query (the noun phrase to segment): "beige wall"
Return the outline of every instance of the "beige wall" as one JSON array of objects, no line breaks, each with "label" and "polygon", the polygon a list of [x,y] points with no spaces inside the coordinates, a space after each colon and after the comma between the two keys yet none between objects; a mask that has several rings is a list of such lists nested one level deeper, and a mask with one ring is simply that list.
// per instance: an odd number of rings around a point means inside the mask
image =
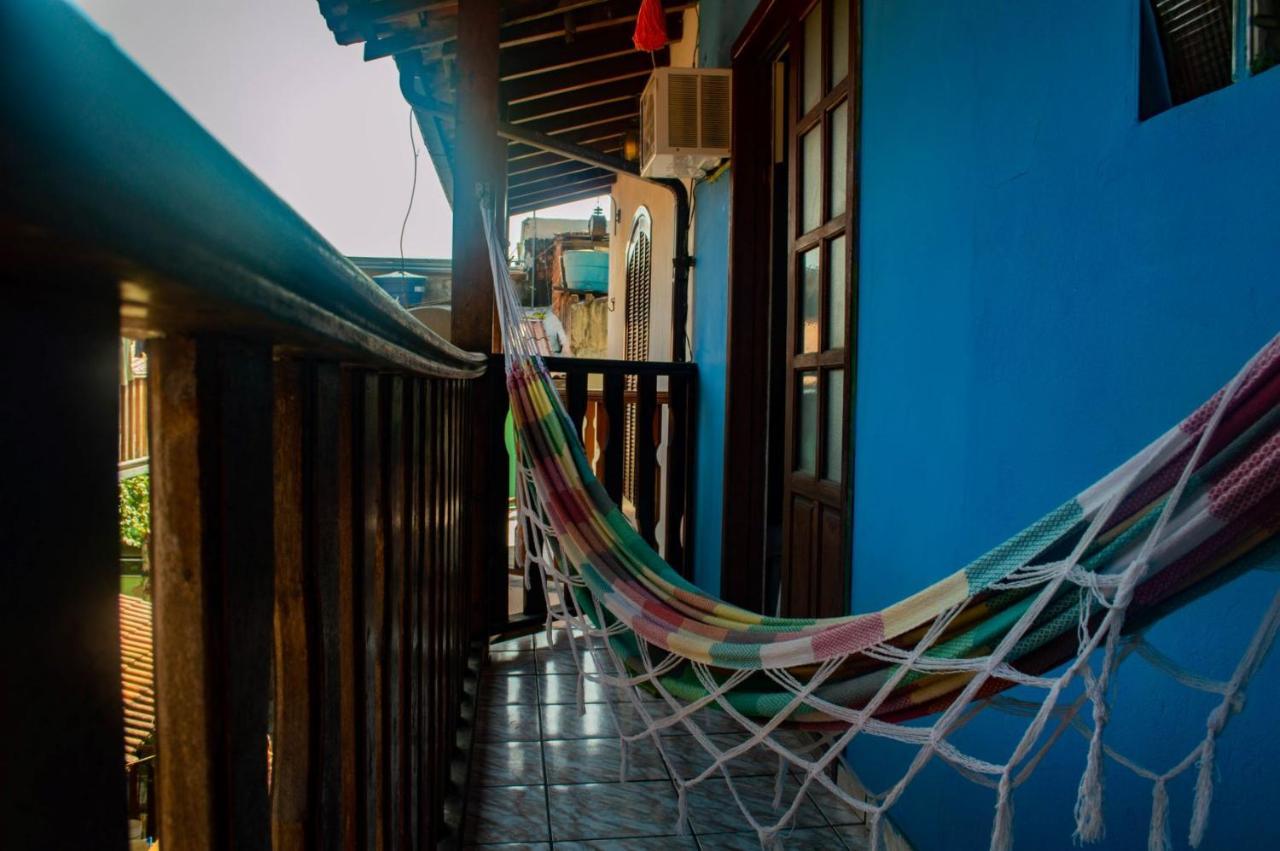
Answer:
[{"label": "beige wall", "polygon": [[609,290],[612,310],[609,314],[608,341],[609,357],[623,358],[625,338],[626,254],[636,213],[642,206],[647,208],[652,222],[652,250],[650,360],[670,360],[672,352],[671,336],[673,233],[674,204],[671,194],[665,188],[636,178],[621,176],[614,185],[612,195],[615,221],[611,224]]}]

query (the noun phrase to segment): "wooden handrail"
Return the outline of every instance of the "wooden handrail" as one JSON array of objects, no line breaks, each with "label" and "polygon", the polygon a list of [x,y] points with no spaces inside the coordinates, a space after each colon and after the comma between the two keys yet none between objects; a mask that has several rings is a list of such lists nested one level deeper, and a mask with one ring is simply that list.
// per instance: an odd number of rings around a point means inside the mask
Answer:
[{"label": "wooden handrail", "polygon": [[[5,412],[13,450],[2,491],[4,553],[27,584],[0,604],[0,623],[10,644],[30,648],[7,661],[0,713],[20,733],[0,748],[0,767],[22,766],[22,782],[5,785],[8,846],[127,847],[119,596],[119,363],[121,334],[147,337],[156,750],[156,820],[166,849],[272,845],[276,849],[371,847],[428,848],[457,839],[456,779],[465,773],[466,674],[475,639],[487,638],[491,537],[502,543],[505,477],[490,476],[484,458],[501,439],[502,370],[434,335],[385,294],[200,127],[69,3],[28,0],[0,6],[0,175],[0,236],[8,285],[0,322],[0,342],[22,412]],[[497,510],[474,498],[474,482],[492,479]]]},{"label": "wooden handrail", "polygon": [[71,5],[32,1],[6,8],[0,42],[9,72],[0,79],[0,105],[7,122],[0,157],[3,186],[4,246],[9,258],[88,260],[121,287],[128,330],[157,334],[179,323],[188,331],[260,332],[312,347],[427,374],[470,377],[484,370],[484,357],[454,347],[414,319],[323,238],[186,113]]},{"label": "wooden handrail", "polygon": [[691,362],[649,361],[633,361],[612,359],[545,356],[542,359],[549,372],[633,375],[651,375],[660,376],[681,375],[686,376],[697,374],[696,364]]}]

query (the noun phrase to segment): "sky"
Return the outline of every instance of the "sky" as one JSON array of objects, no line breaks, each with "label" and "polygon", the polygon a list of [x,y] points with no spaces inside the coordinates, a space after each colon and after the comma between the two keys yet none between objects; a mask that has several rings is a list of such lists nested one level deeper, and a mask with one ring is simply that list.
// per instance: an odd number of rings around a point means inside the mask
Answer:
[{"label": "sky", "polygon": [[[360,45],[338,46],[313,0],[79,0],[80,7],[145,71],[215,137],[344,254],[366,256],[400,256],[400,233],[413,183],[410,112],[399,91],[392,59],[364,63]],[[404,241],[404,254],[411,257],[448,257],[451,253],[451,213],[415,124],[411,133],[419,150],[417,187]],[[560,206],[541,215],[587,218],[595,201]]]}]

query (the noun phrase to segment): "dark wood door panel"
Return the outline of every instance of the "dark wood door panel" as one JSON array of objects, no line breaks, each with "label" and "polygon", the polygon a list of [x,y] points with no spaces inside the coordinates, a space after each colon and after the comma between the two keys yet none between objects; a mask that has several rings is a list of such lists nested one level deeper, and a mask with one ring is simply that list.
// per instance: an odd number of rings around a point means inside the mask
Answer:
[{"label": "dark wood door panel", "polygon": [[849,600],[845,566],[849,556],[846,545],[844,512],[842,508],[823,506],[821,510],[821,519],[818,530],[819,540],[817,562],[824,568],[818,571],[819,587],[815,602],[815,613],[822,618],[842,615],[848,610]]},{"label": "dark wood door panel", "polygon": [[[794,563],[811,564],[815,553],[815,516],[817,505],[811,500],[802,496],[795,496],[789,503],[789,522],[787,548]],[[805,616],[811,612],[814,595],[813,572],[805,570],[787,570],[784,574],[783,614],[789,616]]]}]

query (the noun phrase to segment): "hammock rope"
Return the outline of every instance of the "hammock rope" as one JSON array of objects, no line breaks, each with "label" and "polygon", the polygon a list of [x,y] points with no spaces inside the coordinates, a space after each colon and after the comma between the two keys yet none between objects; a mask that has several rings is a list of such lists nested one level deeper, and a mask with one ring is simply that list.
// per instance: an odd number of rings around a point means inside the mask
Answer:
[{"label": "hammock rope", "polygon": [[[1194,848],[1204,837],[1213,790],[1216,743],[1275,639],[1280,622],[1280,592],[1275,595],[1229,681],[1217,681],[1184,669],[1142,640],[1143,629],[1160,616],[1277,554],[1280,525],[1280,336],[1272,339],[1210,400],[1111,474],[961,570],[880,612],[827,619],[782,618],[752,613],[717,599],[681,577],[641,538],[598,482],[524,320],[491,211],[482,203],[504,348],[504,362],[517,440],[517,518],[526,585],[539,580],[549,589],[547,624],[563,623],[578,669],[578,705],[583,709],[584,681],[622,689],[629,698],[627,715],[606,701],[621,738],[620,777],[625,780],[630,745],[654,745],[671,772],[678,793],[678,831],[687,831],[689,795],[703,782],[720,777],[764,849],[781,843],[810,789],[826,792],[866,817],[873,849],[881,847],[886,816],[921,771],[937,757],[964,778],[996,790],[991,849],[1012,847],[1013,790],[1029,778],[1045,754],[1070,729],[1084,736],[1088,744],[1075,806],[1076,840],[1090,842],[1102,839],[1103,764],[1107,759],[1152,784],[1150,851],[1169,848],[1168,783],[1195,767],[1196,783],[1188,836]],[[1146,768],[1103,741],[1110,717],[1109,692],[1121,663],[1133,655],[1188,689],[1220,696],[1195,747],[1163,771]],[[916,749],[900,779],[879,794],[853,795],[832,777],[832,768],[859,735],[891,740]],[[999,764],[963,751],[950,738],[986,708],[1029,720],[1008,757]],[[728,764],[761,747],[777,757],[772,806],[762,809]],[[711,764],[686,777],[676,770],[665,734],[682,731],[705,752]],[[745,736],[725,747],[705,727],[711,718],[732,720]],[[933,715],[927,726],[909,723]]]}]

